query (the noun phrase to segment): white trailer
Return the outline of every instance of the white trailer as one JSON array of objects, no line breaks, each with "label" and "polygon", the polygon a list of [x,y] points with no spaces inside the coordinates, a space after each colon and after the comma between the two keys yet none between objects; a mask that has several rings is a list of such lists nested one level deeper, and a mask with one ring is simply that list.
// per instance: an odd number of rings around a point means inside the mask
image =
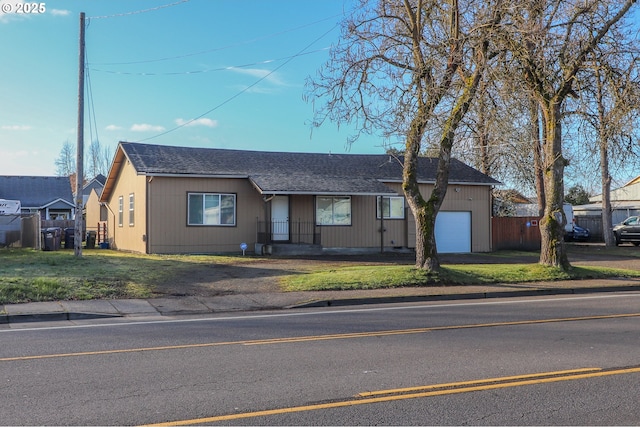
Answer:
[{"label": "white trailer", "polygon": [[0,199],[0,215],[19,215],[21,212],[21,201]]}]

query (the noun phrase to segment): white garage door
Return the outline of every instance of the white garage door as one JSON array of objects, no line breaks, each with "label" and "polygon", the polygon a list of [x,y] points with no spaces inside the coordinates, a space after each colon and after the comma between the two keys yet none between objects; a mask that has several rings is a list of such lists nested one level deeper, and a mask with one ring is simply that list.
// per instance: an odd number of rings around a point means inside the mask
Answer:
[{"label": "white garage door", "polygon": [[436,218],[435,229],[435,235],[438,253],[471,253],[471,212],[439,212]]}]

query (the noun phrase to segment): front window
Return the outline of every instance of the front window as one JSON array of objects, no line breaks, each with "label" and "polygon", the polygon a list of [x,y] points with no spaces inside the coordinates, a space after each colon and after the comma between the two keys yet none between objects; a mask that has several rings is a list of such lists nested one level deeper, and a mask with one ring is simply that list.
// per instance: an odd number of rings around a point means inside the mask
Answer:
[{"label": "front window", "polygon": [[188,193],[188,225],[234,226],[236,214],[236,196],[232,194],[191,193]]},{"label": "front window", "polygon": [[380,201],[382,198],[382,210],[384,219],[404,219],[405,215],[404,202],[404,197],[396,196],[391,197],[385,196],[382,197],[378,196],[377,199],[377,219],[381,218],[380,205]]},{"label": "front window", "polygon": [[316,225],[351,225],[351,197],[347,196],[332,197],[326,196],[318,196],[316,199]]}]

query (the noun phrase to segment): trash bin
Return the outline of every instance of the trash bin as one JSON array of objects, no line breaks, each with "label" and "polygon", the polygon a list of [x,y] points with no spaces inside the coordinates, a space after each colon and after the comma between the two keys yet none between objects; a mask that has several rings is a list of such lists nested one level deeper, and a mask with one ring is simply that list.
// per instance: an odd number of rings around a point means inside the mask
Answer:
[{"label": "trash bin", "polygon": [[53,228],[49,228],[49,230],[52,230],[54,237],[54,249],[52,250],[59,250],[61,249],[62,239],[62,228],[58,227],[51,227]]},{"label": "trash bin", "polygon": [[45,229],[41,231],[41,247],[43,251],[52,251],[54,246],[54,233],[48,229]]},{"label": "trash bin", "polygon": [[95,231],[89,231],[87,232],[86,241],[86,248],[89,249],[94,249],[95,247],[97,232]]},{"label": "trash bin", "polygon": [[45,228],[47,229],[42,230],[42,250],[49,251],[55,251],[60,249],[61,245],[61,228],[57,227]]},{"label": "trash bin", "polygon": [[64,245],[66,249],[70,249],[74,248],[75,236],[75,229],[73,228],[66,228],[65,231]]}]

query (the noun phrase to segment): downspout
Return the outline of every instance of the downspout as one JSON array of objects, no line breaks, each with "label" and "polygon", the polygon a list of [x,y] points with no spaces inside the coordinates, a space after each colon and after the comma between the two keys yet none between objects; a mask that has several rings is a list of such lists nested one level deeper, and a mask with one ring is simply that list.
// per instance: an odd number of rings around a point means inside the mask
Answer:
[{"label": "downspout", "polygon": [[[113,228],[112,235],[113,243],[115,243],[115,236],[117,227],[116,224],[116,216],[115,214],[110,207],[109,203],[105,202],[101,202],[108,210],[112,215],[113,217]],[[115,245],[117,249],[117,245],[112,244],[112,242],[109,242],[111,249],[112,247],[113,250]],[[108,226],[108,222],[107,220],[107,224]]]},{"label": "downspout", "polygon": [[147,179],[146,186],[146,195],[145,200],[146,204],[145,213],[145,240],[144,238],[145,244],[145,253],[148,254],[150,253],[150,219],[151,217],[150,212],[151,196],[150,185],[153,180],[153,175]]},{"label": "downspout", "polygon": [[383,207],[384,205],[383,200],[383,196],[379,196],[380,222],[380,254],[384,253],[384,231],[385,233],[384,224],[384,212]]},{"label": "downspout", "polygon": [[493,241],[493,193],[494,186],[490,186],[488,200],[489,206],[488,211],[489,209],[489,251],[493,253],[494,248]]}]

